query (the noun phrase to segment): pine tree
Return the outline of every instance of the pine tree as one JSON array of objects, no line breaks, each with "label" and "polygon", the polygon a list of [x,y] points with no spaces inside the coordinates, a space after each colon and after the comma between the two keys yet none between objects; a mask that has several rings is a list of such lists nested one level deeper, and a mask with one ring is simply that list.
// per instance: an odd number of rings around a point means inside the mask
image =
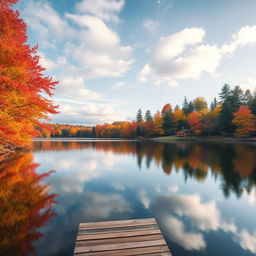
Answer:
[{"label": "pine tree", "polygon": [[176,105],[174,109],[174,111],[179,110],[180,110],[180,106],[178,105]]},{"label": "pine tree", "polygon": [[220,92],[220,97],[222,105],[221,104],[220,119],[220,125],[221,131],[225,133],[230,134],[234,133],[235,129],[235,125],[232,122],[233,117],[233,113],[237,111],[242,104],[244,95],[243,96],[243,92],[239,86],[237,86],[232,90],[231,91],[229,85],[225,84],[222,89],[221,94]]},{"label": "pine tree", "polygon": [[182,104],[182,109],[184,113],[184,114],[186,117],[189,113],[188,106],[188,102],[186,97],[184,97],[183,106]]},{"label": "pine tree", "polygon": [[250,105],[250,103],[253,99],[253,96],[250,90],[248,89],[244,92],[243,101],[243,105]]},{"label": "pine tree", "polygon": [[136,121],[137,123],[141,123],[143,120],[142,111],[143,110],[139,109],[136,116]]},{"label": "pine tree", "polygon": [[188,105],[188,111],[187,109],[188,114],[189,114],[195,111],[195,107],[192,101],[190,101]]},{"label": "pine tree", "polygon": [[220,99],[220,103],[222,103],[228,99],[229,97],[230,95],[231,97],[231,90],[229,85],[228,84],[224,84],[224,86],[223,86],[219,95]]},{"label": "pine tree", "polygon": [[256,91],[255,91],[253,96],[252,97],[251,101],[249,102],[249,106],[253,114],[256,115]]},{"label": "pine tree", "polygon": [[148,122],[153,120],[150,110],[147,110],[145,114],[145,121]]},{"label": "pine tree", "polygon": [[211,104],[210,109],[212,110],[217,107],[218,103],[216,97],[214,97],[214,99],[212,103]]},{"label": "pine tree", "polygon": [[161,113],[163,118],[163,127],[165,134],[166,135],[170,135],[172,133],[173,119],[172,112],[172,108],[170,104],[165,104],[163,108],[162,109]]}]

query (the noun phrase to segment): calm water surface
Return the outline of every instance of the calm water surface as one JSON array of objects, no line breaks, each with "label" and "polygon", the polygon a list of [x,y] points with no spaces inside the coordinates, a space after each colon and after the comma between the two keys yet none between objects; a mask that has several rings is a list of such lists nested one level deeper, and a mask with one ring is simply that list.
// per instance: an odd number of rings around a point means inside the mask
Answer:
[{"label": "calm water surface", "polygon": [[35,253],[42,256],[55,255],[72,255],[79,222],[113,220],[155,217],[174,256],[223,256],[245,256],[256,255],[256,146],[251,144],[197,143],[173,143],[169,144],[148,142],[122,141],[73,141],[35,141],[33,153],[22,155],[3,164],[0,173],[0,255],[31,255]]}]

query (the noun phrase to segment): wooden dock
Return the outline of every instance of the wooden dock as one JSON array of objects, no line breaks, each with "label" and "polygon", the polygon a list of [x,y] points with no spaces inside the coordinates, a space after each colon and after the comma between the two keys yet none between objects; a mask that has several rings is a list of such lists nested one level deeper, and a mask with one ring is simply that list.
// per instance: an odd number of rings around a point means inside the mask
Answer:
[{"label": "wooden dock", "polygon": [[154,218],[147,219],[124,220],[118,221],[111,221],[88,223],[80,223],[75,248],[74,255],[79,256],[85,255],[88,256],[120,256],[141,255],[158,256],[156,255],[168,256],[172,255],[168,247]]}]

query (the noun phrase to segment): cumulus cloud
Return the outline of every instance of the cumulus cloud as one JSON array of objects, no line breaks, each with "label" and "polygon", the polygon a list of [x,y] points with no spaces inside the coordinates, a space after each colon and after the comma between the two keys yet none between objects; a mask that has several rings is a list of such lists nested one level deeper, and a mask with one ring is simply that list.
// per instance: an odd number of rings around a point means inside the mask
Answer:
[{"label": "cumulus cloud", "polygon": [[60,113],[54,117],[54,121],[62,123],[83,124],[92,125],[106,123],[111,123],[117,120],[121,120],[123,119],[121,115],[116,109],[117,103],[113,103],[109,102],[107,104],[100,102],[89,102],[87,101],[83,102],[75,100],[62,98],[56,98],[56,103],[60,105],[59,109]]},{"label": "cumulus cloud", "polygon": [[187,28],[181,31],[166,37],[162,37],[157,44],[153,52],[150,62],[144,65],[144,66],[138,74],[138,80],[141,82],[145,82],[150,79],[156,80],[159,85],[161,80],[162,81],[186,79],[198,79],[205,73],[216,75],[216,71],[222,60],[226,55],[234,53],[239,48],[249,45],[256,45],[256,26],[247,26],[241,28],[237,33],[233,35],[231,41],[221,46],[207,44],[203,44],[203,40],[206,33],[203,28]]},{"label": "cumulus cloud", "polygon": [[147,82],[148,80],[149,75],[150,77],[151,72],[151,68],[149,64],[145,64],[147,65],[144,65],[143,69],[139,72],[138,77],[139,82]]},{"label": "cumulus cloud", "polygon": [[[40,64],[46,68],[49,73],[54,69],[55,75],[54,79],[59,80],[59,84],[56,91],[56,97],[61,98],[80,100],[85,100],[88,102],[87,106],[77,109],[78,105],[61,101],[60,111],[63,113],[53,118],[55,122],[61,121],[63,122],[72,121],[72,123],[83,123],[87,120],[91,124],[114,120],[115,118],[120,119],[119,115],[116,114],[115,107],[111,103],[107,108],[104,104],[106,101],[105,96],[88,87],[89,80],[93,79],[109,77],[118,78],[123,76],[132,68],[134,61],[131,57],[133,49],[130,45],[123,45],[120,37],[113,27],[111,27],[111,22],[117,22],[119,13],[124,6],[125,0],[84,0],[77,3],[73,13],[66,13],[62,15],[55,10],[48,2],[40,0],[36,1],[28,0],[23,12],[24,18],[29,25],[29,29],[36,35],[36,39],[40,41],[40,56],[41,54]],[[44,48],[55,48],[59,57],[52,56],[49,58],[48,54],[50,50]],[[102,101],[102,104],[96,104],[93,108],[92,100]]]},{"label": "cumulus cloud", "polygon": [[[200,231],[216,230],[219,228],[220,218],[220,214],[218,210],[214,201],[203,203],[201,200],[200,196],[195,194],[196,195],[186,195],[164,196],[158,197],[156,202],[154,206],[157,216],[161,226],[166,232],[170,239],[186,249],[187,250],[199,250],[205,248],[206,244],[203,236]],[[182,218],[189,218],[192,225],[192,230],[190,230],[182,220]]]},{"label": "cumulus cloud", "polygon": [[117,13],[121,11],[124,6],[125,2],[124,0],[83,0],[76,5],[76,8],[79,13],[87,13],[100,18],[103,20],[109,21],[118,22],[119,20]]},{"label": "cumulus cloud", "polygon": [[67,21],[56,12],[50,5],[47,1],[29,1],[26,3],[26,7],[23,12],[24,18],[27,22],[32,30],[36,33],[40,40],[40,46],[47,48],[51,48],[55,47],[56,41],[60,41],[64,39],[71,38],[71,37],[75,38],[77,34],[75,30],[69,25]]},{"label": "cumulus cloud", "polygon": [[132,51],[132,47],[128,46],[123,46],[121,45],[119,36],[110,28],[107,25],[104,21],[97,17],[85,15],[66,14],[66,17],[74,22],[79,25],[82,29],[80,36],[80,41],[77,45],[73,46],[72,55],[73,61],[78,61],[86,67],[85,72],[87,78],[112,77],[120,77],[124,75],[131,67],[134,61],[131,59],[129,57]]},{"label": "cumulus cloud", "polygon": [[256,253],[256,233],[252,234],[250,234],[247,230],[243,230],[237,234],[236,237],[236,238],[239,242],[242,248],[251,251],[252,253]]},{"label": "cumulus cloud", "polygon": [[76,76],[76,77],[64,75],[61,75],[59,81],[61,86],[57,86],[56,93],[55,95],[58,96],[72,97],[79,100],[97,100],[102,99],[102,95],[86,88],[85,87],[85,79],[82,77]]},{"label": "cumulus cloud", "polygon": [[165,230],[167,231],[167,235],[175,242],[180,245],[187,250],[198,250],[202,249],[206,247],[206,243],[201,233],[187,231],[183,222],[174,217],[169,216],[165,216],[161,219],[165,224]]}]

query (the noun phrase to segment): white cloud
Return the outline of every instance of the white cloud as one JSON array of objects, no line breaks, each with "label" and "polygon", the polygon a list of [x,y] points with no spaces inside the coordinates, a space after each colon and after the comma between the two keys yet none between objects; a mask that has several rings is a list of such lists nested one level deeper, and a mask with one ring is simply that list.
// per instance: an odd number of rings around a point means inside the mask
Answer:
[{"label": "white cloud", "polygon": [[126,83],[122,81],[117,81],[119,82],[114,83],[112,87],[118,89],[123,87],[127,84]]},{"label": "white cloud", "polygon": [[256,233],[252,234],[250,234],[247,230],[243,230],[237,234],[237,239],[239,242],[242,248],[251,251],[252,253],[256,253]]},{"label": "white cloud", "polygon": [[[119,36],[110,26],[106,24],[106,20],[111,19],[116,16],[124,4],[124,1],[108,0],[102,0],[92,1],[88,0],[77,3],[77,10],[81,10],[80,14],[76,13],[67,13],[62,17],[52,8],[50,4],[42,1],[35,2],[33,1],[28,1],[28,8],[24,9],[24,17],[37,37],[45,48],[49,47],[58,48],[58,55],[66,56],[66,63],[59,67],[60,73],[64,73],[68,72],[77,73],[85,79],[107,77],[121,77],[131,68],[134,61],[130,56],[133,50],[131,46],[123,46]],[[51,68],[56,68],[50,60],[46,58],[46,54],[42,53],[45,55],[41,62]]]},{"label": "white cloud", "polygon": [[249,89],[253,92],[254,91],[256,90],[256,76],[252,76],[248,78],[247,79],[247,80],[240,83],[239,84],[244,90]]},{"label": "white cloud", "polygon": [[201,233],[195,232],[191,232],[187,231],[183,222],[174,217],[169,216],[165,216],[160,220],[165,224],[165,228],[167,232],[167,236],[169,236],[172,241],[175,242],[180,245],[187,250],[200,250],[206,247],[206,244],[204,239]]},{"label": "white cloud", "polygon": [[[23,13],[25,21],[29,24],[29,29],[34,33],[36,40],[40,41],[40,45],[44,48],[55,48],[54,50],[59,57],[50,56],[52,49],[41,49],[39,54],[41,55],[40,64],[46,68],[49,75],[54,68],[55,75],[54,79],[59,81],[55,94],[57,98],[62,98],[59,109],[62,113],[52,118],[56,122],[60,122],[85,123],[87,120],[90,124],[106,122],[111,122],[121,117],[116,110],[118,103],[107,99],[101,94],[88,87],[89,80],[98,78],[109,77],[119,78],[123,76],[132,68],[134,61],[131,57],[133,49],[130,45],[122,45],[121,39],[116,31],[110,26],[109,21],[114,22],[118,21],[118,15],[124,5],[124,0],[88,0],[77,3],[74,13],[59,14],[49,3],[41,0],[37,1],[28,0],[24,8]],[[72,102],[64,102],[62,99],[80,101],[86,100],[87,104],[80,107],[80,105]],[[92,103],[91,100],[101,102],[101,103]],[[105,102],[111,103],[106,107]]]},{"label": "white cloud", "polygon": [[202,42],[205,35],[205,30],[201,28],[187,28],[170,36],[161,38],[154,49],[150,63],[145,65],[138,75],[138,80],[141,82],[145,82],[149,79],[156,81],[159,85],[161,80],[167,81],[169,79],[173,80],[184,79],[198,79],[205,73],[216,75],[216,71],[222,60],[226,55],[234,53],[239,48],[249,45],[256,45],[256,26],[247,26],[241,28],[237,33],[233,35],[231,41],[221,46],[207,44],[203,44]]},{"label": "white cloud", "polygon": [[256,25],[252,26],[246,26],[241,28],[236,34],[232,36],[234,43],[241,47],[248,45],[254,45],[256,42]]},{"label": "white cloud", "polygon": [[151,33],[156,30],[158,23],[155,21],[151,19],[144,19],[143,22],[143,27],[146,28],[147,31]]},{"label": "white cloud", "polygon": [[143,69],[139,72],[138,77],[139,82],[147,82],[148,80],[149,75],[150,77],[151,72],[151,68],[149,64],[145,64],[147,65],[144,65]]},{"label": "white cloud", "polygon": [[170,60],[184,52],[187,48],[189,46],[202,42],[203,36],[204,38],[205,33],[204,29],[200,28],[192,28],[188,29],[189,28],[185,29],[180,32],[174,34],[167,37],[162,37],[159,41],[154,51],[153,57],[153,61],[154,65],[159,65],[161,66],[167,64]]},{"label": "white cloud", "polygon": [[117,120],[123,120],[122,115],[118,112],[116,107],[117,103],[108,103],[107,105],[103,103],[91,102],[86,101],[81,104],[77,101],[63,98],[57,98],[55,103],[60,105],[59,110],[60,114],[54,116],[53,119],[54,122],[66,123],[79,124],[85,124],[90,125],[106,123],[111,123]]},{"label": "white cloud", "polygon": [[69,38],[75,38],[77,34],[75,30],[69,26],[68,22],[57,13],[50,5],[50,4],[45,1],[29,1],[26,3],[26,7],[23,12],[24,17],[27,22],[29,26],[37,35],[40,39],[40,45],[46,48],[51,48],[55,47],[56,40],[58,41]]},{"label": "white cloud", "polygon": [[59,77],[59,84],[57,87],[56,91],[55,96],[69,97],[74,97],[75,99],[86,100],[98,100],[102,99],[102,95],[100,94],[85,88],[85,81],[83,77],[78,77],[80,76],[75,77],[69,76],[63,76],[65,75]]},{"label": "white cloud", "polygon": [[139,191],[138,197],[140,201],[144,207],[145,209],[149,209],[151,202],[150,198],[148,196],[146,191],[144,190],[140,190],[142,191]]},{"label": "white cloud", "polygon": [[81,13],[87,13],[100,18],[103,20],[116,22],[120,21],[116,13],[120,12],[124,6],[125,2],[124,0],[84,0],[80,2],[76,5],[76,7],[77,11]]},{"label": "white cloud", "polygon": [[107,218],[108,217],[113,213],[117,214],[118,213],[128,212],[132,212],[131,206],[129,202],[125,199],[124,199],[122,195],[118,194],[107,194],[93,193],[90,193],[86,194],[86,200],[89,204],[89,206],[84,209],[85,216],[90,218],[99,219]]},{"label": "white cloud", "polygon": [[[155,207],[158,221],[159,221],[161,226],[166,232],[170,239],[186,249],[187,250],[199,250],[205,248],[206,244],[203,236],[200,231],[218,230],[220,223],[220,214],[218,210],[214,201],[202,203],[200,196],[195,194],[196,195],[186,195],[164,196],[158,197]],[[192,224],[192,227],[186,227],[186,222],[182,222],[182,218],[188,218]],[[176,218],[178,215],[181,219]]]},{"label": "white cloud", "polygon": [[113,30],[108,27],[104,21],[97,17],[90,16],[86,15],[82,15],[66,14],[67,18],[73,21],[83,28],[80,33],[80,39],[77,45],[70,45],[74,50],[68,52],[72,52],[73,61],[79,61],[85,68],[84,72],[87,78],[112,77],[120,77],[124,75],[132,66],[135,61],[129,58],[132,51],[132,46],[122,46],[120,40],[119,36]]}]

